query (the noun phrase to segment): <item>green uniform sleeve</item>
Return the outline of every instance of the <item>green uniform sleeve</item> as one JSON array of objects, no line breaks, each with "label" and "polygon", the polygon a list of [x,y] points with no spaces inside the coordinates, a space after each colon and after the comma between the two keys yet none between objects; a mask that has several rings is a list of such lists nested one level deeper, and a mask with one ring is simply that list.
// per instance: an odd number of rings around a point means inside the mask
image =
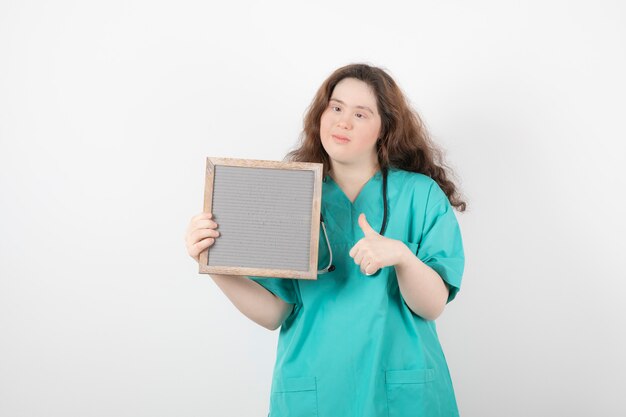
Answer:
[{"label": "green uniform sleeve", "polygon": [[296,285],[297,285],[294,279],[284,278],[278,278],[262,277],[250,276],[249,279],[255,281],[287,303],[294,304],[298,304],[298,299]]},{"label": "green uniform sleeve", "polygon": [[436,182],[433,182],[428,198],[421,237],[417,245],[409,245],[419,259],[438,273],[445,282],[449,290],[448,303],[454,299],[460,289],[465,261],[462,237],[459,225],[452,207],[446,195]]}]

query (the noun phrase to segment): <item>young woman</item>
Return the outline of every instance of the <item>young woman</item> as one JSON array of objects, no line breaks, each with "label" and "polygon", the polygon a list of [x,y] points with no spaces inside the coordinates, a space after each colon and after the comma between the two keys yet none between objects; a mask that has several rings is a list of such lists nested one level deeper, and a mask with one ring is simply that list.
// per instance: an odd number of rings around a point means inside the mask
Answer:
[{"label": "young woman", "polygon": [[[242,313],[268,329],[281,328],[271,391],[270,416],[371,417],[416,416],[449,417],[458,415],[453,387],[434,321],[459,291],[464,267],[464,254],[461,233],[452,207],[464,212],[466,204],[461,200],[442,160],[442,153],[431,141],[418,115],[411,108],[398,86],[383,69],[357,63],[339,68],[320,87],[306,115],[299,148],[289,153],[285,160],[324,163],[324,174],[321,209],[332,254],[332,266],[328,269],[331,254],[321,229],[319,252],[319,273],[316,281],[272,278],[211,275],[215,282]],[[191,219],[186,238],[188,252],[195,259],[213,244],[219,233],[210,213],[202,213]]]}]

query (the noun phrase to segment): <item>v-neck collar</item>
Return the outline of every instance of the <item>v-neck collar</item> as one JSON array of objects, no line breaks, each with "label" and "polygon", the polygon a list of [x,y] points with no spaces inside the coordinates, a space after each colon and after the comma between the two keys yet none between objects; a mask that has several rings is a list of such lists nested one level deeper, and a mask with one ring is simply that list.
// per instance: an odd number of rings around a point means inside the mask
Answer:
[{"label": "v-neck collar", "polygon": [[343,198],[351,207],[355,207],[359,202],[361,197],[365,192],[367,187],[374,183],[378,182],[382,175],[380,168],[363,186],[355,198],[354,202],[350,201],[350,200],[342,189],[328,173],[324,178],[324,182],[328,184],[332,184]]}]

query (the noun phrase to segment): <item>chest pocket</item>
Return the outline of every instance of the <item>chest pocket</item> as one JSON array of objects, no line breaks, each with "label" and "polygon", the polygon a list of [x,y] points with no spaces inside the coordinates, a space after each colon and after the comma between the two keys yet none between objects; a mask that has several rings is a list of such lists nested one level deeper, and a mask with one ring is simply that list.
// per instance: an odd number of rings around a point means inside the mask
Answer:
[{"label": "chest pocket", "polygon": [[315,377],[281,378],[277,377],[272,386],[272,390],[270,402],[270,413],[269,417],[318,417],[317,396],[317,385]]}]

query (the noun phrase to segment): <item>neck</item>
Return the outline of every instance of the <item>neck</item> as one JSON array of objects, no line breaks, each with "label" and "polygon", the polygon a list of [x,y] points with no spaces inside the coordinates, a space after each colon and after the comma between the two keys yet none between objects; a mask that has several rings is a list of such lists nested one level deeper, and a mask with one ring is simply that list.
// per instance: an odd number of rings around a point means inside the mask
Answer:
[{"label": "neck", "polygon": [[352,165],[341,164],[332,162],[329,173],[335,182],[341,186],[351,187],[352,186],[361,186],[374,176],[376,172],[380,169],[379,165],[376,161],[374,164]]}]

